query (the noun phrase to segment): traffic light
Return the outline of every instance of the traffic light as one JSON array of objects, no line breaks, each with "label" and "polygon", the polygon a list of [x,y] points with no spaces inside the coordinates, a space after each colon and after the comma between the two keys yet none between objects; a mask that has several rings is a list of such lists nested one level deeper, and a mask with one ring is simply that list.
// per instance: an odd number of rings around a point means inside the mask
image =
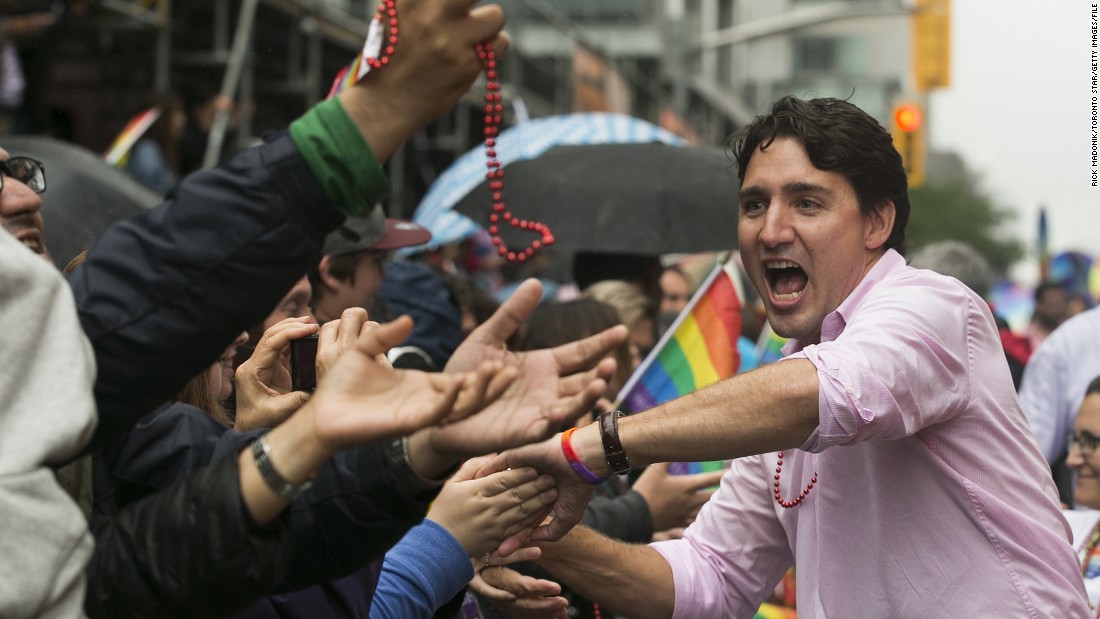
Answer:
[{"label": "traffic light", "polygon": [[923,93],[939,88],[947,88],[950,84],[950,21],[951,7],[950,0],[915,0],[911,20],[911,52],[914,83],[916,92]]},{"label": "traffic light", "polygon": [[909,187],[917,187],[923,184],[925,163],[925,133],[922,108],[916,104],[905,102],[894,106],[891,117],[891,133],[894,145],[901,156],[908,178]]}]

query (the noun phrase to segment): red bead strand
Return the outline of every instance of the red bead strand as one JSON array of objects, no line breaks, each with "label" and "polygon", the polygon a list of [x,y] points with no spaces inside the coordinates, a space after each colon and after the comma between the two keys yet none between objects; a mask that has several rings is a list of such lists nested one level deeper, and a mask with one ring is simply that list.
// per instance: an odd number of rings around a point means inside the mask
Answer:
[{"label": "red bead strand", "polygon": [[[489,218],[488,231],[499,255],[511,262],[523,262],[532,256],[539,248],[553,244],[554,238],[546,224],[516,218],[508,211],[503,195],[503,187],[504,171],[496,153],[496,138],[499,134],[502,121],[503,108],[499,82],[497,78],[495,54],[490,43],[481,43],[476,46],[477,54],[485,66],[486,80],[486,88],[484,112],[484,141],[487,171],[486,175],[491,193],[492,208]],[[499,235],[501,219],[514,228],[538,234],[539,238],[533,241],[524,249],[517,251],[510,250],[503,242]]]},{"label": "red bead strand", "polygon": [[387,31],[377,58],[367,58],[366,62],[372,69],[378,69],[388,64],[397,44],[398,38],[398,24],[396,6],[396,0],[383,0],[377,10],[377,18]]},{"label": "red bead strand", "polygon": [[[509,261],[527,261],[537,249],[554,244],[554,237],[544,223],[517,219],[509,212],[503,198],[503,186],[504,172],[496,152],[496,138],[499,134],[503,116],[503,107],[496,67],[496,56],[490,43],[476,44],[476,51],[485,68],[486,86],[484,113],[484,142],[488,169],[486,175],[491,193],[492,209],[489,218],[488,232],[499,254]],[[396,0],[383,0],[377,10],[377,18],[387,30],[378,58],[366,58],[367,64],[376,70],[388,64],[398,42],[398,23],[396,7]],[[538,234],[539,238],[533,241],[524,250],[514,251],[507,248],[499,236],[501,219],[516,228]]]},{"label": "red bead strand", "polygon": [[816,470],[810,480],[805,487],[793,501],[787,501],[782,498],[780,494],[780,479],[783,460],[783,453],[779,451],[774,479],[774,497],[778,504],[783,507],[788,509],[794,507],[802,502],[809,494],[818,480],[818,474]]}]

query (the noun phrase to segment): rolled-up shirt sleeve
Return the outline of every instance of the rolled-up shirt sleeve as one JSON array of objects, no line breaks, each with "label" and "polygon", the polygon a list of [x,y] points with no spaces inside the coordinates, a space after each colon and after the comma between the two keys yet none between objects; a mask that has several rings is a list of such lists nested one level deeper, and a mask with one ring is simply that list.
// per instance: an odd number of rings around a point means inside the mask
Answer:
[{"label": "rolled-up shirt sleeve", "polygon": [[[869,440],[890,440],[912,435],[925,427],[947,420],[963,410],[970,396],[973,355],[972,334],[983,318],[973,299],[964,294],[938,290],[941,294],[924,295],[914,309],[912,296],[903,298],[888,293],[867,301],[861,311],[867,317],[843,329],[835,339],[806,347],[787,358],[806,358],[817,368],[819,383],[819,426],[800,448],[806,451],[819,452],[830,446],[848,445]],[[842,314],[829,315],[831,320],[843,321]]]},{"label": "rolled-up shirt sleeve", "polygon": [[673,575],[675,594],[674,617],[726,617],[751,618],[785,572],[793,564],[793,555],[786,534],[775,513],[769,485],[760,456],[751,456],[734,460],[721,482],[721,487],[703,507],[693,524],[686,529],[682,539],[649,544],[669,563]]}]

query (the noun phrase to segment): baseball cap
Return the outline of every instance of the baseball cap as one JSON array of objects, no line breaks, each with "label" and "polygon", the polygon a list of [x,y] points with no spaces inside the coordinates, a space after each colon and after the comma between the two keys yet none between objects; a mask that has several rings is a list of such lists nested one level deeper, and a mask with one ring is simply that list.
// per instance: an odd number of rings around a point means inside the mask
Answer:
[{"label": "baseball cap", "polygon": [[385,217],[381,205],[376,205],[367,216],[347,218],[343,225],[332,232],[326,237],[323,248],[324,255],[341,255],[363,250],[388,251],[404,247],[427,243],[432,236],[426,228],[407,220]]}]

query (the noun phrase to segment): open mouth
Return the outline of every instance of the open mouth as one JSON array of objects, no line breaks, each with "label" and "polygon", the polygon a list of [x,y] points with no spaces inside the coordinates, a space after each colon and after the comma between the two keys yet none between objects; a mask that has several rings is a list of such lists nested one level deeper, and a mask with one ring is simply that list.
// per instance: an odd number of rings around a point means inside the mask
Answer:
[{"label": "open mouth", "polygon": [[42,241],[41,236],[36,230],[26,230],[15,235],[18,240],[32,251],[39,254],[43,253]]},{"label": "open mouth", "polygon": [[804,291],[808,282],[808,277],[805,271],[798,265],[791,261],[779,260],[765,263],[765,276],[770,290],[774,298],[779,301],[793,301],[798,299]]}]

